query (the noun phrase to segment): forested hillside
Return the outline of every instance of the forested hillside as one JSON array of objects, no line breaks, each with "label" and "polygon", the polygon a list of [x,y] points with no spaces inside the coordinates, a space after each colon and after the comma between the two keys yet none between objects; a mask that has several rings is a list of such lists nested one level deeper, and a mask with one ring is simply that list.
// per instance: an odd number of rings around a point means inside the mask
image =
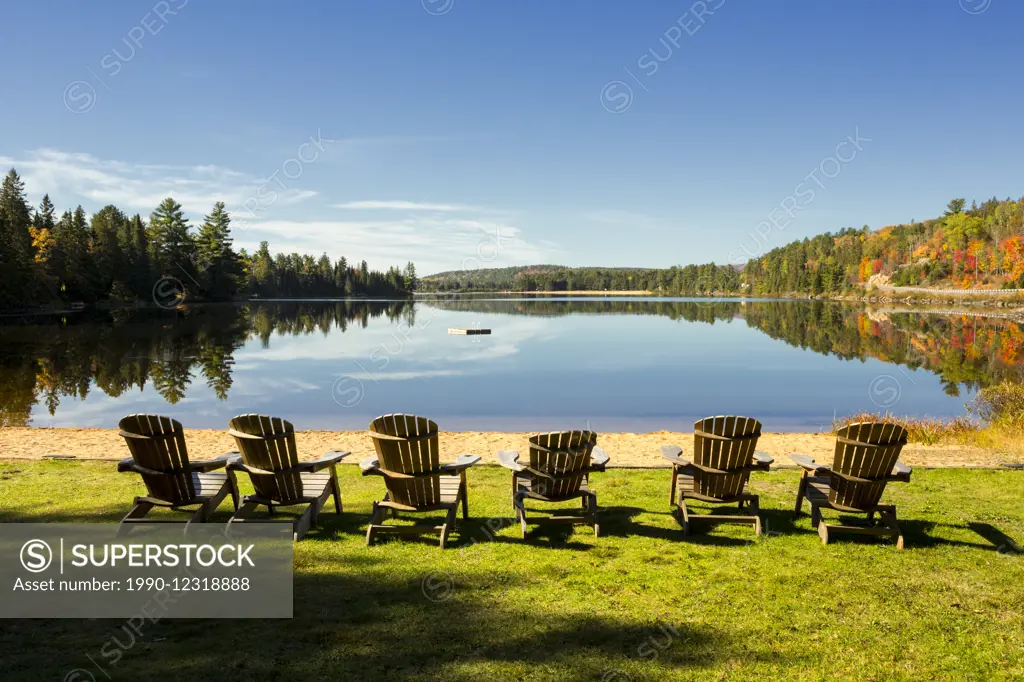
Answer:
[{"label": "forested hillside", "polygon": [[899,286],[932,286],[946,288],[1024,288],[1024,199],[1000,201],[994,198],[966,209],[964,199],[954,199],[940,218],[885,227],[876,231],[849,228],[790,243],[749,261],[744,269],[743,279],[752,294],[810,293],[815,294],[844,292],[858,285],[887,284]]},{"label": "forested hillside", "polygon": [[643,290],[666,295],[695,295],[730,292],[763,295],[848,293],[870,285],[931,286],[938,288],[1024,288],[1024,199],[1000,201],[994,198],[966,209],[964,199],[952,199],[942,217],[874,230],[848,228],[789,243],[748,261],[741,271],[733,267],[710,264],[660,269],[610,268],[571,268],[554,265],[541,265],[445,272],[423,278],[424,291],[496,291]]},{"label": "forested hillside", "polygon": [[674,295],[689,295],[733,291],[740,286],[739,272],[736,268],[712,264],[677,266],[664,269],[616,268],[582,267],[576,268],[554,265],[540,265],[444,272],[425,277],[421,280],[420,289],[426,291],[450,291],[461,292],[484,291],[605,291],[642,290]]},{"label": "forested hillside", "polygon": [[307,254],[271,254],[265,241],[253,255],[232,249],[231,220],[223,202],[217,202],[196,230],[185,217],[181,205],[172,198],[165,198],[146,221],[139,215],[130,216],[111,204],[88,216],[81,206],[59,215],[48,194],[34,211],[27,201],[20,177],[13,168],[0,185],[0,309],[23,308],[56,301],[153,300],[155,287],[186,300],[225,300],[248,294],[270,297],[369,295],[388,296],[407,294],[416,277],[411,262],[403,271],[394,266],[385,273],[369,270],[367,263],[349,264],[344,257],[332,262],[325,253],[317,259]]}]

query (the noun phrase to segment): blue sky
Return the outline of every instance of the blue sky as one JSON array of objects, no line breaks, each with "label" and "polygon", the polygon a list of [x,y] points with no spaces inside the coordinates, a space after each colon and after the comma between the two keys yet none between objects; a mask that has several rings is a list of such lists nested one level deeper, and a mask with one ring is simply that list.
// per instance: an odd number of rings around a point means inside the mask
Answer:
[{"label": "blue sky", "polygon": [[1024,50],[1019,34],[1024,4],[1010,0],[656,2],[424,0],[297,3],[148,0],[141,2],[31,2],[6,6],[0,36],[8,61],[0,78],[0,164],[19,168],[33,203],[47,190],[60,210],[80,203],[92,212],[108,202],[147,217],[162,196],[176,196],[196,223],[218,198],[227,202],[237,222],[236,245],[251,248],[266,238],[274,251],[307,251],[370,261],[375,268],[414,260],[421,271],[532,263],[649,266],[735,260],[804,236],[848,226],[880,226],[938,215],[950,197],[1020,196],[1023,186],[1020,71]]}]

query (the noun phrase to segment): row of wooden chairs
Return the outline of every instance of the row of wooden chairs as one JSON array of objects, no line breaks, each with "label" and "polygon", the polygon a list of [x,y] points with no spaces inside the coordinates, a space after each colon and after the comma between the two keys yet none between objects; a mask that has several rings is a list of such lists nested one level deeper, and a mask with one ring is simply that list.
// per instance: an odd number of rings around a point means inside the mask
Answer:
[{"label": "row of wooden chairs", "polygon": [[[274,521],[275,508],[301,505],[305,508],[292,525],[296,541],[315,525],[323,508],[333,496],[336,513],[343,511],[336,466],[350,452],[332,450],[315,461],[299,462],[293,424],[280,418],[251,414],[234,417],[228,425],[238,448],[207,462],[190,462],[181,423],[159,415],[139,414],[124,417],[118,425],[132,456],[119,462],[119,471],[141,474],[149,495],[137,497],[133,507],[121,522],[123,531],[136,523],[164,522],[167,518],[146,518],[153,507],[192,511],[188,522],[204,522],[229,494],[236,510],[229,523]],[[380,533],[436,533],[443,548],[456,525],[459,506],[464,519],[468,518],[466,471],[482,459],[476,454],[460,454],[452,464],[440,464],[437,423],[415,415],[393,414],[375,418],[368,428],[377,454],[359,463],[363,474],[383,477],[386,491],[382,500],[375,502],[367,531],[367,545]],[[804,455],[790,455],[803,470],[794,511],[799,516],[804,498],[810,503],[812,521],[826,545],[831,531],[867,533],[895,538],[899,549],[904,545],[894,506],[880,503],[887,481],[908,481],[912,470],[896,460],[908,437],[902,426],[881,422],[853,423],[839,431],[832,467],[821,465]],[[751,472],[768,470],[774,459],[755,450],[762,423],[748,417],[718,416],[696,422],[692,458],[684,459],[681,446],[662,446],[662,456],[673,464],[670,499],[686,535],[695,522],[751,524],[758,535],[763,533],[758,496],[747,490]],[[496,453],[499,464],[512,471],[512,506],[525,538],[528,530],[527,500],[558,504],[579,499],[582,509],[577,513],[533,518],[533,523],[589,524],[599,534],[597,494],[590,485],[589,475],[604,471],[610,458],[597,444],[597,434],[588,430],[536,434],[529,438],[529,457],[522,463],[518,452],[507,450]],[[397,525],[385,523],[387,517],[407,512],[446,514],[442,525]],[[825,509],[868,516],[867,525],[827,525],[820,512]],[[736,506],[736,514],[693,514],[686,502]],[[235,473],[247,473],[256,492],[240,499]],[[268,517],[256,516],[260,506],[267,507]],[[876,513],[884,525],[875,525]]]}]

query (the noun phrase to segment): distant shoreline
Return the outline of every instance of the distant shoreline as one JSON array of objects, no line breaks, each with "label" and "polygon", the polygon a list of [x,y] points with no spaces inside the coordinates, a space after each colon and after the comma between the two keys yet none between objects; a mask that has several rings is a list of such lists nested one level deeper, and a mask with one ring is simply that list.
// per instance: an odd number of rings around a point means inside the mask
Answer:
[{"label": "distant shoreline", "polygon": [[499,291],[491,293],[525,295],[563,295],[586,296],[661,296],[658,294],[644,290],[615,290],[607,291],[585,290],[569,290],[565,291]]},{"label": "distant shoreline", "polygon": [[840,302],[887,303],[897,303],[909,305],[953,305],[1010,308],[1024,307],[1024,294],[1019,290],[963,290],[912,288],[878,288],[873,290],[846,294],[837,293],[827,294],[787,293],[764,296],[756,296],[741,292],[717,292],[706,295],[686,294],[669,294],[644,290],[611,290],[607,291],[587,290],[537,291],[497,290],[420,291],[414,292],[416,296],[439,296],[452,295],[461,296],[484,295],[529,296],[630,296],[660,298],[709,298],[754,299],[766,298],[794,300],[827,300]]},{"label": "distant shoreline", "polygon": [[586,290],[538,291],[491,290],[481,291],[418,291],[414,292],[416,296],[475,295],[557,296],[565,295],[582,296],[632,296],[665,297],[666,295],[645,290],[612,290],[608,291]]}]

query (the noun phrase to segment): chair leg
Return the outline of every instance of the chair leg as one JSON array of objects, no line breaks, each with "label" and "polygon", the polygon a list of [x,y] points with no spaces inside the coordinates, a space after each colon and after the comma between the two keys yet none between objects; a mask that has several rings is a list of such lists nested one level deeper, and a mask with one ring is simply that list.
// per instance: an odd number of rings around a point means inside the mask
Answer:
[{"label": "chair leg", "polygon": [[458,506],[457,504],[448,510],[445,523],[442,527],[439,543],[440,549],[445,549],[448,538],[450,533],[454,527],[457,519]]},{"label": "chair leg", "polygon": [[367,547],[371,545],[375,534],[376,529],[375,526],[378,525],[381,519],[381,512],[382,508],[378,506],[378,502],[373,502],[373,508],[367,531],[366,540]]},{"label": "chair leg", "polygon": [[799,485],[794,513],[795,518],[800,516],[802,509],[802,505],[806,490],[807,480],[807,473],[805,470],[802,474]]},{"label": "chair leg", "polygon": [[254,502],[243,499],[239,508],[229,521],[229,523],[238,520],[243,520],[250,517],[254,512],[258,510],[259,504]]},{"label": "chair leg", "polygon": [[[214,496],[210,498],[202,505],[201,509],[203,513],[201,518],[197,520],[200,522],[206,522],[215,513],[219,506],[228,495],[230,493],[234,493],[231,487],[230,477],[227,482],[222,486]],[[235,511],[237,511],[237,499],[232,494]]]},{"label": "chair leg", "polygon": [[223,497],[219,495],[209,499],[201,505],[199,509],[193,515],[189,522],[195,521],[201,523],[206,522],[209,518],[216,510],[223,498]]},{"label": "chair leg", "polygon": [[592,518],[595,537],[600,537],[600,525],[598,519],[598,512],[597,497],[595,493],[592,493],[588,496],[589,500],[588,505]]},{"label": "chair leg", "polygon": [[341,514],[343,510],[339,483],[337,477],[336,466],[332,466],[330,469],[331,475],[331,483],[333,490],[332,492],[334,500],[335,509],[337,514]]},{"label": "chair leg", "polygon": [[684,536],[688,536],[690,533],[690,521],[685,499],[681,499],[679,502],[679,508],[681,512],[682,518],[683,532]]},{"label": "chair leg", "polygon": [[819,521],[817,527],[818,533],[823,545],[827,545],[829,541],[829,536],[828,527],[822,518],[821,520],[819,514]]},{"label": "chair leg", "polygon": [[902,550],[904,547],[904,537],[896,518],[895,507],[892,512],[881,512],[882,519],[886,526],[896,534],[896,546],[897,550]]},{"label": "chair leg", "polygon": [[122,519],[118,527],[117,536],[120,536],[127,532],[132,521],[143,518],[156,505],[146,502],[140,502],[136,500],[132,508]]},{"label": "chair leg", "polygon": [[298,541],[302,539],[313,525],[315,526],[317,517],[316,512],[316,502],[307,507],[293,525],[293,540]]},{"label": "chair leg", "polygon": [[232,500],[234,511],[239,510],[240,499],[240,495],[236,477],[234,471],[229,470],[227,473],[229,490]]},{"label": "chair leg", "polygon": [[754,527],[756,536],[762,536],[763,534],[762,522],[760,514],[759,501],[759,497],[755,495],[750,500],[749,509],[754,518]]},{"label": "chair leg", "polygon": [[190,528],[193,523],[203,523],[213,510],[215,507],[211,505],[212,500],[208,500],[198,508],[184,525],[183,533],[187,535]]},{"label": "chair leg", "polygon": [[[310,527],[314,527],[318,526],[319,516],[321,508],[321,500],[314,500],[307,508],[310,518]],[[326,503],[326,499],[322,502]]]},{"label": "chair leg", "polygon": [[461,491],[462,513],[464,521],[469,519],[468,508],[468,491],[464,482]]},{"label": "chair leg", "polygon": [[820,510],[818,506],[811,504],[811,522],[812,526],[816,526],[820,523],[822,519]]},{"label": "chair leg", "polygon": [[677,472],[677,465],[673,463],[672,470],[672,477],[670,489],[670,506],[675,504],[676,500]]},{"label": "chair leg", "polygon": [[527,520],[525,504],[525,500],[519,496],[515,496],[514,503],[516,509],[517,515],[521,525],[522,538],[525,539],[527,535]]}]

